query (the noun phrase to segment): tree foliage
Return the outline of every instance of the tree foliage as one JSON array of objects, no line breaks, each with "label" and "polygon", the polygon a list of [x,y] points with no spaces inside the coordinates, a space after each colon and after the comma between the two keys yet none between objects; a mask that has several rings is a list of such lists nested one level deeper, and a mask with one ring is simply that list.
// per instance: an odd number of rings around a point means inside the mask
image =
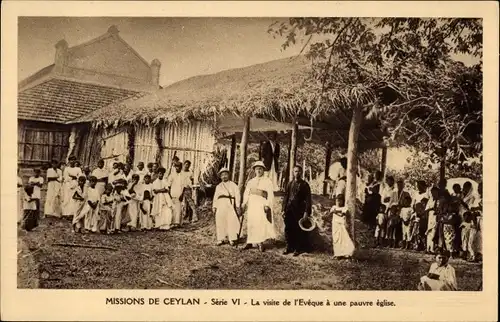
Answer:
[{"label": "tree foliage", "polygon": [[[361,103],[365,118],[377,118],[390,135],[386,138],[392,143],[412,145],[437,156],[436,151],[446,151],[452,160],[461,160],[482,150],[482,23],[481,19],[393,18],[291,18],[288,22],[271,24],[268,32],[275,37],[284,37],[283,50],[300,41],[305,43],[303,49],[312,62],[314,78],[321,86],[320,99],[327,99],[341,92],[357,97],[353,101]],[[468,67],[452,58],[457,54],[467,55],[478,60],[476,66]]]}]

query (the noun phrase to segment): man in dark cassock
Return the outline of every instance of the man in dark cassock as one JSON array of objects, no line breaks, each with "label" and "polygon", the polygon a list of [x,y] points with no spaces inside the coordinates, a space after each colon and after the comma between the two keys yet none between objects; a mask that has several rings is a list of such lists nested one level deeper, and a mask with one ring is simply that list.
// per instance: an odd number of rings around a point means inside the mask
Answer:
[{"label": "man in dark cassock", "polygon": [[269,177],[273,184],[274,191],[279,191],[278,180],[279,167],[278,163],[280,152],[280,145],[276,142],[277,132],[272,132],[269,137],[269,140],[262,142],[261,143],[259,154],[259,159],[264,163],[265,167],[265,175]]},{"label": "man in dark cassock", "polygon": [[307,233],[300,228],[299,221],[302,218],[307,218],[311,215],[312,205],[311,192],[309,184],[302,179],[302,168],[299,166],[295,166],[293,170],[293,179],[287,186],[283,203],[283,215],[285,226],[285,236],[287,244],[287,248],[284,252],[285,255],[293,252],[293,256],[298,256],[301,252],[308,252]]}]

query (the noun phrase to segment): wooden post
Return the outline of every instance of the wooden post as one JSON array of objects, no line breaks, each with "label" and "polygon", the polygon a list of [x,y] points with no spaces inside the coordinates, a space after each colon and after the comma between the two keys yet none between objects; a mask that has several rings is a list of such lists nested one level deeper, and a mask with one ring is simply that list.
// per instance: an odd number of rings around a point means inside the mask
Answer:
[{"label": "wooden post", "polygon": [[382,153],[380,167],[380,172],[382,173],[382,177],[385,182],[386,167],[387,161],[387,148],[385,145],[382,149]]},{"label": "wooden post", "polygon": [[229,161],[228,168],[231,173],[231,177],[234,177],[234,167],[236,152],[236,136],[233,134],[231,138],[231,145],[230,156]]},{"label": "wooden post", "polygon": [[357,164],[358,142],[358,138],[361,126],[362,118],[362,111],[360,106],[354,107],[350,126],[348,139],[347,162],[346,203],[350,215],[351,231],[351,236],[354,243],[356,244],[355,239],[355,218],[356,206],[357,186],[356,188],[357,180]]},{"label": "wooden post", "polygon": [[[330,142],[326,142],[326,149],[325,168],[325,175],[324,179],[326,180],[329,176],[329,172],[331,160],[332,150],[332,145]],[[323,194],[325,197],[328,193],[328,184],[329,183],[325,182],[323,184]]]},{"label": "wooden post", "polygon": [[236,143],[235,148],[234,162],[232,168],[233,169],[229,169],[232,171],[232,175],[231,180],[234,182],[236,182],[236,173],[237,167],[238,165],[236,161],[237,159],[238,149],[239,147]]},{"label": "wooden post", "polygon": [[440,155],[440,159],[439,178],[439,187],[443,192],[446,188],[446,183],[445,185],[446,175],[446,155],[447,151],[446,147],[441,147],[439,150]]},{"label": "wooden post", "polygon": [[247,151],[248,138],[249,134],[250,124],[250,117],[246,117],[245,120],[240,147],[240,166],[239,171],[238,186],[241,193],[242,193],[244,188],[245,182],[246,167]]},{"label": "wooden post", "polygon": [[298,129],[298,125],[295,119],[294,118],[291,136],[290,150],[289,165],[288,169],[289,169],[288,177],[290,183],[293,179],[293,169],[295,165],[296,161],[297,141]]}]

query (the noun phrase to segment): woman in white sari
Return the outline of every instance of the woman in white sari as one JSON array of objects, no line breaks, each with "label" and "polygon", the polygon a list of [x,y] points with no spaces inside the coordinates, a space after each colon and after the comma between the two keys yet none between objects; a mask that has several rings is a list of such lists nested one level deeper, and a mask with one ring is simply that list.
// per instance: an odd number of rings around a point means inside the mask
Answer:
[{"label": "woman in white sari", "polygon": [[332,241],[333,247],[334,257],[339,259],[344,258],[351,258],[354,252],[355,248],[354,244],[350,237],[346,227],[346,223],[347,207],[345,206],[345,202],[344,195],[341,194],[336,196],[336,205],[332,206],[330,211],[332,214]]},{"label": "woman in white sari", "polygon": [[154,194],[152,211],[151,215],[154,219],[154,228],[162,230],[170,230],[171,228],[173,216],[173,203],[171,198],[169,194],[168,185],[164,177],[166,170],[165,168],[158,168],[158,178],[153,182],[152,187],[153,194]]},{"label": "woman in white sari", "polygon": [[264,251],[263,243],[268,239],[275,238],[276,234],[274,229],[272,217],[272,209],[274,197],[274,189],[272,181],[268,177],[264,177],[265,164],[261,161],[256,161],[253,166],[256,176],[247,183],[243,198],[243,207],[247,206],[247,241],[244,249],[248,249],[257,245],[260,251]]},{"label": "woman in white sari", "polygon": [[47,191],[44,209],[45,216],[50,216],[61,217],[61,191],[62,171],[58,167],[58,163],[56,160],[52,160],[51,165],[52,167],[47,170]]},{"label": "woman in white sari", "polygon": [[448,264],[448,262],[450,255],[449,251],[444,251],[436,256],[436,262],[431,265],[428,275],[422,276],[418,285],[418,290],[423,291],[454,291],[458,290],[456,277],[454,268]]},{"label": "woman in white sari", "polygon": [[61,214],[64,216],[69,217],[73,216],[74,211],[73,207],[73,196],[76,188],[78,184],[77,181],[79,177],[83,175],[81,169],[75,166],[75,161],[76,161],[74,157],[69,157],[69,166],[64,169],[63,177],[64,183],[63,182],[64,198],[62,208],[63,213]]}]

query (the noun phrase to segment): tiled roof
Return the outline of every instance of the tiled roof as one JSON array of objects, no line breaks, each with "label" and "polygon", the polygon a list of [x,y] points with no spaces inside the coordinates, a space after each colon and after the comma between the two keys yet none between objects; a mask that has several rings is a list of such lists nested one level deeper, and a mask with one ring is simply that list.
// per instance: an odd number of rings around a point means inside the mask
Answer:
[{"label": "tiled roof", "polygon": [[140,93],[135,91],[79,82],[53,78],[40,84],[22,91],[18,94],[18,118],[21,119],[60,123],[64,123],[105,106],[115,101],[125,99]]}]

